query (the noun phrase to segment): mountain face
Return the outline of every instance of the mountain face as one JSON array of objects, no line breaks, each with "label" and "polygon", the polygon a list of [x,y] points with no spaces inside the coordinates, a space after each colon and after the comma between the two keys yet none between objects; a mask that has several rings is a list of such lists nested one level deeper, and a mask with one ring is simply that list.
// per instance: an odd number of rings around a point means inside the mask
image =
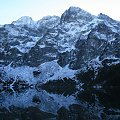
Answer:
[{"label": "mountain face", "polygon": [[8,65],[11,63],[16,66],[20,66],[25,65],[35,67],[45,62],[48,62],[53,60],[57,60],[59,65],[63,67],[68,64],[71,69],[79,69],[84,66],[88,64],[88,62],[92,60],[97,58],[101,61],[107,58],[120,58],[120,28],[120,22],[114,20],[106,15],[102,14],[102,13],[97,16],[92,15],[89,13],[79,8],[75,7],[71,7],[63,13],[61,17],[55,16],[47,16],[42,19],[37,21],[33,21],[31,17],[26,16],[22,17],[16,21],[12,22],[11,24],[7,24],[0,27],[0,64],[4,66]]}]

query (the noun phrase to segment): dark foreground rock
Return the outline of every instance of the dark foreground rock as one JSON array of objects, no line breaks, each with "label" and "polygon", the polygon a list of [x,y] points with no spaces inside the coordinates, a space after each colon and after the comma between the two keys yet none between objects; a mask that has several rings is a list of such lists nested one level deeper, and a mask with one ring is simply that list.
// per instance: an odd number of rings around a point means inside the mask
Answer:
[{"label": "dark foreground rock", "polygon": [[12,105],[9,109],[9,111],[5,108],[0,108],[0,120],[43,120],[56,119],[56,115],[50,113],[44,112],[35,107],[21,108],[13,106]]},{"label": "dark foreground rock", "polygon": [[33,96],[32,102],[39,104],[41,101],[39,97],[40,96],[34,95],[36,96]]},{"label": "dark foreground rock", "polygon": [[[96,95],[101,104],[108,108],[120,108],[120,93],[119,95],[120,87],[120,65],[119,63],[117,64],[109,65],[105,65],[102,67],[98,69],[97,73],[96,75],[94,70],[89,70],[86,72],[81,72],[81,73],[76,75],[76,76],[79,81],[84,83],[83,87],[84,89],[84,91],[80,92],[78,92],[77,97],[78,95],[78,99],[86,101],[89,103],[94,103],[95,101],[95,97]],[[104,63],[107,61],[103,61]]]},{"label": "dark foreground rock", "polygon": [[34,70],[33,72],[33,76],[36,77],[40,75],[41,71],[39,70]]},{"label": "dark foreground rock", "polygon": [[58,118],[56,119],[61,120],[99,120],[99,117],[97,117],[94,115],[89,113],[86,109],[81,106],[77,104],[72,104],[74,105],[70,105],[69,108],[69,109],[64,108],[66,107],[62,107],[58,110],[57,114],[58,112]]}]

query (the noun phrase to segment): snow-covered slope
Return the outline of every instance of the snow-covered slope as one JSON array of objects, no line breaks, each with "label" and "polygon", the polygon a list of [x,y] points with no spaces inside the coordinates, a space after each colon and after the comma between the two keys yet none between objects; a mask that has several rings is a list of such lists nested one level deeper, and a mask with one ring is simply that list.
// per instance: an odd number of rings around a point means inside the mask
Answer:
[{"label": "snow-covered slope", "polygon": [[22,26],[20,25],[24,26],[25,25],[29,27],[33,28],[37,27],[35,26],[36,24],[36,22],[32,20],[32,18],[28,16],[24,16],[20,18],[16,21],[15,21],[11,23],[17,26]]},{"label": "snow-covered slope", "polygon": [[[76,70],[72,70],[68,68],[68,65],[62,68],[63,67],[60,67],[56,60],[55,61],[47,62],[46,62],[42,64],[37,67],[32,67],[26,66],[18,67],[14,68],[10,66],[12,65],[9,65],[3,68],[4,67],[0,67],[0,71],[4,71],[6,74],[6,78],[7,76],[15,79],[15,80],[19,78],[20,79],[24,80],[32,84],[37,84],[35,83],[39,82],[41,83],[46,82],[50,80],[53,80],[62,79],[66,77],[67,78],[71,78],[75,77]],[[37,71],[38,69],[41,73],[36,77],[33,75],[33,71]]]},{"label": "snow-covered slope", "polygon": [[47,17],[43,17],[40,21],[39,19],[36,24],[37,28],[43,27],[46,28],[50,28],[48,29],[56,27],[59,23],[60,21],[60,17],[56,16],[45,16]]},{"label": "snow-covered slope", "polygon": [[95,16],[90,14],[91,13],[89,13],[78,7],[71,7],[63,13],[61,17],[61,22],[64,22],[62,21],[66,22],[70,22],[74,21],[75,22],[79,22],[80,25],[85,24],[87,22],[89,22],[94,19]]}]

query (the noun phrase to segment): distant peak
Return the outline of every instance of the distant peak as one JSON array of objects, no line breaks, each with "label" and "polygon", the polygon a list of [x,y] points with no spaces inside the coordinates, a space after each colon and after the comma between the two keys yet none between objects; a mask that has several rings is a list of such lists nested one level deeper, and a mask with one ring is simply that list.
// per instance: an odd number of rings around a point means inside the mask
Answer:
[{"label": "distant peak", "polygon": [[23,16],[16,21],[13,22],[26,22],[33,21],[33,19],[31,17],[27,16]]},{"label": "distant peak", "polygon": [[20,18],[16,21],[13,21],[12,24],[20,26],[18,25],[27,25],[29,27],[33,27],[35,25],[35,21],[32,21],[34,20],[30,17],[28,16],[24,16]]},{"label": "distant peak", "polygon": [[41,19],[37,21],[37,27],[43,26],[47,28],[52,28],[58,25],[60,20],[60,17],[58,16],[46,16]]},{"label": "distant peak", "polygon": [[31,19],[32,21],[32,18],[28,16],[23,16],[17,20],[22,19]]},{"label": "distant peak", "polygon": [[46,17],[41,18],[45,20],[46,18],[46,20],[49,19],[56,18],[57,19],[61,17],[58,16],[44,16]]}]

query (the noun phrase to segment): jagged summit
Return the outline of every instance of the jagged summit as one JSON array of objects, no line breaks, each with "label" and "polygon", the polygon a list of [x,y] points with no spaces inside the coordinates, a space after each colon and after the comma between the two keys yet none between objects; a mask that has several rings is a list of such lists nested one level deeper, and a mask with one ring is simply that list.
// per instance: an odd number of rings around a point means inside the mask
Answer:
[{"label": "jagged summit", "polygon": [[[72,7],[68,7],[70,8],[66,10],[61,16],[61,18],[58,16],[46,16],[41,19],[37,21],[34,21],[31,17],[27,16],[24,16],[15,21],[14,21],[11,23],[17,26],[24,25],[25,25],[31,28],[35,28],[36,27],[38,28],[42,26],[43,27],[52,28],[56,26],[60,23],[69,22],[79,22],[79,24],[88,24],[86,23],[90,22],[96,18],[99,20],[99,19],[104,21],[116,23],[116,22],[118,22],[120,21],[117,21],[102,13],[98,14],[98,16],[93,15],[86,11],[78,7],[70,6]],[[120,23],[117,23],[118,24]]]},{"label": "jagged summit", "polygon": [[98,13],[98,17],[97,15],[98,19],[100,19],[105,20],[111,22],[118,22],[107,15],[102,13],[100,13],[99,15]]},{"label": "jagged summit", "polygon": [[24,16],[22,17],[17,20],[12,22],[12,24],[16,25],[17,26],[24,26],[25,25],[30,28],[37,28],[41,27],[52,28],[58,24],[60,20],[60,17],[56,16],[46,16],[41,19],[37,21],[34,21],[31,17],[27,16]]},{"label": "jagged summit", "polygon": [[[20,26],[18,25],[26,25],[36,27],[35,25],[40,23],[44,21],[49,21],[47,20],[51,21],[55,21],[55,22],[60,20],[61,22],[64,21],[62,22],[68,21],[66,22],[75,21],[73,22],[77,21],[79,22],[83,21],[82,22],[86,21],[89,22],[93,20],[95,18],[101,19],[104,20],[108,20],[112,22],[120,22],[118,21],[113,19],[107,15],[103,14],[104,13],[99,13],[98,16],[93,15],[90,13],[86,11],[81,8],[73,6],[69,7],[61,16],[61,20],[59,16],[46,16],[41,19],[37,21],[34,21],[31,17],[27,16],[23,16],[17,20],[12,22],[12,24]],[[0,25],[0,27],[2,26],[4,25]],[[39,26],[38,24],[37,26]]]},{"label": "jagged summit", "polygon": [[11,23],[18,26],[21,25],[25,25],[29,26],[34,27],[35,23],[35,21],[32,21],[34,20],[30,17],[28,16],[24,16],[20,18],[16,21],[14,21]]},{"label": "jagged summit", "polygon": [[37,21],[36,25],[38,28],[41,27],[52,28],[58,25],[60,21],[60,17],[58,16],[46,16],[41,19]]},{"label": "jagged summit", "polygon": [[41,20],[45,20],[54,19],[61,18],[58,16],[54,16],[56,15],[52,16],[48,15],[50,16],[46,16],[41,19]]},{"label": "jagged summit", "polygon": [[93,20],[95,16],[91,14],[88,12],[87,12],[84,10],[78,7],[71,7],[63,13],[61,17],[61,21],[69,21],[67,22],[72,21],[73,21],[77,20],[78,22],[85,21],[89,21]]}]

